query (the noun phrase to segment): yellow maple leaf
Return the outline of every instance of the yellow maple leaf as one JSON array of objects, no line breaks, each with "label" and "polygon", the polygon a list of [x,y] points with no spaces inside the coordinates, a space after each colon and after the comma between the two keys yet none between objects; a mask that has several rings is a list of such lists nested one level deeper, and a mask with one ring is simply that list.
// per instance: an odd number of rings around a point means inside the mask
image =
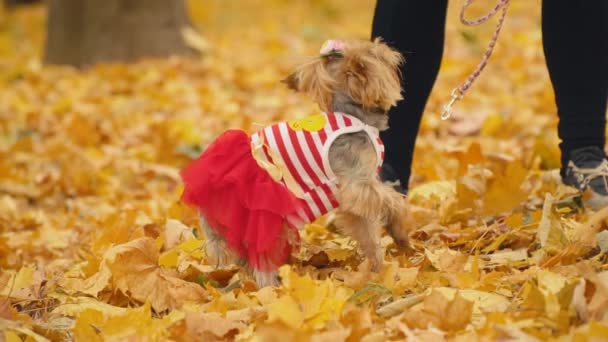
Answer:
[{"label": "yellow maple leaf", "polygon": [[183,336],[183,338],[193,340],[210,340],[226,338],[229,334],[233,336],[238,332],[246,328],[246,324],[241,320],[230,317],[223,317],[222,314],[215,312],[186,312],[185,322],[186,326],[186,331]]},{"label": "yellow maple leaf", "polygon": [[202,251],[203,241],[198,239],[194,237],[193,237],[178,245],[177,248],[189,254],[193,257],[199,259],[203,257]]},{"label": "yellow maple leaf", "polygon": [[77,316],[75,324],[74,333],[76,340],[94,341],[132,339],[157,340],[161,339],[169,334],[168,328],[175,323],[184,319],[185,315],[179,311],[173,311],[167,315],[160,319],[153,318],[151,308],[148,303],[140,307],[128,309],[119,314],[112,314],[106,313],[93,309],[87,309],[83,311]]},{"label": "yellow maple leaf", "polygon": [[469,257],[464,254],[454,250],[446,248],[442,248],[434,251],[428,250],[430,249],[425,249],[425,256],[431,263],[435,268],[441,271],[453,272],[462,271]]},{"label": "yellow maple leaf", "polygon": [[19,335],[12,331],[5,331],[4,334],[4,338],[6,342],[21,342],[22,340],[19,336]]},{"label": "yellow maple leaf", "polygon": [[543,252],[550,253],[557,253],[563,250],[569,242],[564,230],[564,228],[559,218],[554,211],[554,199],[549,193],[545,197],[545,201],[543,205],[542,215],[537,230],[537,238],[542,248]]},{"label": "yellow maple leaf", "polygon": [[434,181],[432,182],[428,182],[415,187],[409,191],[408,196],[411,202],[415,204],[426,201],[431,200],[440,201],[444,201],[452,197],[456,194],[455,182],[451,181]]},{"label": "yellow maple leaf", "polygon": [[495,113],[486,117],[481,127],[480,133],[483,135],[490,136],[495,134],[499,132],[503,125],[504,120],[502,115],[499,113]]},{"label": "yellow maple leaf", "polygon": [[253,294],[262,305],[266,306],[274,302],[278,299],[278,297],[274,289],[270,287],[264,287]]},{"label": "yellow maple leaf", "polygon": [[460,151],[456,152],[452,152],[452,156],[457,158],[459,162],[458,172],[458,176],[462,176],[466,174],[469,167],[478,164],[482,164],[485,160],[485,159],[482,153],[481,146],[478,142],[474,142],[469,145],[467,150],[463,152]]},{"label": "yellow maple leaf", "polygon": [[425,329],[431,324],[440,328],[445,331],[458,331],[464,329],[471,321],[473,309],[473,302],[466,300],[457,293],[452,300],[448,300],[444,295],[437,291],[432,291],[423,301],[421,310],[417,311],[409,311],[404,314],[403,319],[409,327],[416,327],[421,329]]},{"label": "yellow maple leaf", "polygon": [[34,279],[34,273],[36,269],[33,265],[28,265],[21,267],[17,273],[8,278],[0,292],[0,295],[4,296],[8,296],[12,292],[22,288],[25,288],[31,285]]},{"label": "yellow maple leaf", "polygon": [[76,320],[75,325],[73,330],[74,336],[76,340],[89,341],[102,341],[101,337],[97,332],[96,328],[105,321],[103,313],[99,311],[92,309],[87,309],[80,313],[80,314]]},{"label": "yellow maple leaf", "polygon": [[407,289],[414,285],[419,271],[419,267],[413,267],[407,268],[401,267],[395,262],[388,262],[390,263],[385,263],[379,275],[380,282],[388,289],[397,294],[402,293]]},{"label": "yellow maple leaf", "polygon": [[167,268],[176,267],[178,263],[178,257],[179,255],[177,249],[172,249],[160,255],[158,261],[160,266],[167,267]]},{"label": "yellow maple leaf", "polygon": [[149,301],[155,310],[160,311],[177,307],[188,301],[202,301],[206,296],[204,289],[195,283],[185,281],[175,277],[166,272],[158,266],[158,252],[154,240],[150,238],[142,238],[111,248],[104,256],[105,263],[112,274],[113,282],[117,288],[125,293],[129,293],[134,299],[144,302]]},{"label": "yellow maple leaf", "polygon": [[165,226],[164,243],[164,248],[169,249],[180,243],[195,237],[194,236],[191,228],[187,226],[180,221],[175,219],[167,219]]},{"label": "yellow maple leaf", "polygon": [[353,295],[354,291],[345,287],[330,287],[330,291],[332,295],[327,297],[322,303],[318,315],[314,318],[309,320],[308,324],[313,327],[317,328],[324,325],[331,320],[339,317],[348,299]]},{"label": "yellow maple leaf", "polygon": [[521,202],[528,198],[528,192],[522,189],[522,185],[528,174],[528,170],[521,165],[521,163],[516,162],[509,163],[503,173],[495,174],[495,178],[489,185],[484,198],[484,212],[488,214],[496,214],[509,211],[521,204]]},{"label": "yellow maple leaf", "polygon": [[154,310],[161,311],[177,307],[188,301],[203,301],[206,297],[206,291],[198,284],[185,281],[174,276],[169,272],[161,268],[158,263],[159,256],[157,246],[153,238],[140,238],[121,245],[114,246],[107,250],[101,263],[99,272],[84,280],[75,278],[65,280],[64,286],[75,291],[83,292],[95,296],[103,289],[111,286],[129,295],[134,299],[143,302],[150,302]]},{"label": "yellow maple leaf", "polygon": [[344,261],[353,256],[356,252],[353,248],[329,248],[324,250],[328,257],[330,261]]},{"label": "yellow maple leaf", "polygon": [[536,285],[528,281],[523,287],[522,296],[523,300],[522,305],[521,317],[535,317],[541,315],[541,316],[546,314],[546,303],[544,294],[542,293]]},{"label": "yellow maple leaf", "polygon": [[[352,294],[352,290],[336,286],[328,279],[322,281],[314,280],[307,275],[300,276],[293,272],[289,266],[282,266],[279,270],[283,284],[286,289],[288,294],[298,306],[303,318],[310,327],[318,327],[333,317],[338,316],[343,306]],[[287,304],[291,304],[291,301],[283,299]]]},{"label": "yellow maple leaf", "polygon": [[275,322],[279,321],[282,322],[292,329],[299,329],[303,324],[305,317],[297,302],[289,295],[286,295],[281,297],[276,301],[267,306],[268,316],[268,322]]},{"label": "yellow maple leaf", "polygon": [[56,294],[54,297],[62,301],[62,304],[52,311],[54,313],[73,317],[78,316],[83,312],[87,310],[93,310],[108,316],[115,316],[124,314],[127,309],[111,305],[89,297],[82,297],[60,296]]},{"label": "yellow maple leaf", "polygon": [[[289,294],[298,302],[306,319],[310,318],[318,312],[322,303],[329,294],[328,292],[329,288],[327,282],[316,282],[306,275],[302,277],[298,276],[292,272],[282,272],[281,277],[286,279],[285,283],[285,287],[289,290]],[[283,268],[285,271],[287,268]]]}]

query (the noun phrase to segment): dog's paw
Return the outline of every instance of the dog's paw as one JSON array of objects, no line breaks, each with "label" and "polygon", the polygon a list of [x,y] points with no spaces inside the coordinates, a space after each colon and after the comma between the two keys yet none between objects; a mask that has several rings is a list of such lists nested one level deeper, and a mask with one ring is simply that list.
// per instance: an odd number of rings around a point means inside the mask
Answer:
[{"label": "dog's paw", "polygon": [[383,264],[384,258],[384,252],[382,251],[377,251],[374,255],[369,258],[370,262],[371,270],[372,272],[376,273],[380,272],[381,269]]},{"label": "dog's paw", "polygon": [[397,245],[402,248],[408,249],[410,248],[409,237],[409,231],[414,225],[414,219],[408,209],[396,214],[392,222],[389,223],[388,230],[389,233]]},{"label": "dog's paw", "polygon": [[394,239],[395,244],[401,248],[406,249],[410,249],[411,247],[409,242],[409,238],[406,236],[401,237],[397,237],[393,236],[393,241]]},{"label": "dog's paw", "polygon": [[397,246],[401,248],[408,248],[410,247],[408,230],[404,228],[402,221],[398,221],[390,225],[387,230]]},{"label": "dog's paw", "polygon": [[382,267],[382,261],[376,260],[372,260],[371,263],[371,271],[375,273],[379,273]]},{"label": "dog's paw", "polygon": [[224,268],[234,263],[236,258],[232,252],[228,250],[223,240],[208,240],[206,243],[205,249],[207,257],[209,264],[216,266],[218,268]]},{"label": "dog's paw", "polygon": [[259,288],[268,287],[266,286],[276,287],[280,286],[280,280],[277,272],[275,271],[265,272],[257,270],[253,270],[253,277],[255,281]]}]

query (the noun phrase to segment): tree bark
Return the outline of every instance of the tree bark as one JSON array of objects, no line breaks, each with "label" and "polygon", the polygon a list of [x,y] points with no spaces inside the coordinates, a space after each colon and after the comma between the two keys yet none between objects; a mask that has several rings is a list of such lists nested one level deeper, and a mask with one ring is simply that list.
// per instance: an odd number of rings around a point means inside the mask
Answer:
[{"label": "tree bark", "polygon": [[4,6],[7,8],[11,8],[18,5],[26,4],[30,4],[39,2],[39,0],[4,0]]},{"label": "tree bark", "polygon": [[177,54],[184,55],[194,52],[184,43],[181,34],[181,29],[190,25],[184,0],[48,0],[47,40],[44,62],[52,64],[65,64],[81,67],[100,62],[132,62],[144,57],[164,57]]}]

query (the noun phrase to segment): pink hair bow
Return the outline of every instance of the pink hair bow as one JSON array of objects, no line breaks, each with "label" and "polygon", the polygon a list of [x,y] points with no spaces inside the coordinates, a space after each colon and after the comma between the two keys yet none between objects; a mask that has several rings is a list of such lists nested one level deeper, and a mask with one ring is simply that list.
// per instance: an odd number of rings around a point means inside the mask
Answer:
[{"label": "pink hair bow", "polygon": [[342,57],[346,44],[343,42],[339,40],[327,40],[323,45],[320,50],[320,54],[322,57],[333,56],[337,56]]}]

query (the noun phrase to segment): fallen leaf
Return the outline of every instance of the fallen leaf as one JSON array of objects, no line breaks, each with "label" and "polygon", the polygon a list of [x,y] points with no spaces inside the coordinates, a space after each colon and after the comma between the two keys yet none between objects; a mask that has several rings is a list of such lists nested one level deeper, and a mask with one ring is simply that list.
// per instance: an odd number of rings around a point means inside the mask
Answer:
[{"label": "fallen leaf", "polygon": [[173,219],[167,219],[165,226],[165,249],[170,249],[178,244],[190,239],[195,238],[191,228],[185,225],[181,222],[177,220]]},{"label": "fallen leaf", "polygon": [[484,198],[484,209],[486,213],[493,214],[502,213],[511,210],[515,208],[528,198],[528,192],[522,189],[522,185],[527,176],[528,172],[520,163],[509,163],[502,174],[495,174],[495,179],[489,184],[487,192]]},{"label": "fallen leaf", "polygon": [[[77,317],[74,329],[74,335],[77,340],[97,341],[127,339],[137,339],[158,340],[168,336],[169,332],[168,328],[180,320],[184,319],[184,314],[177,311],[174,311],[160,319],[153,318],[150,306],[147,304],[138,308],[134,308],[128,309],[118,315],[108,315],[94,309],[87,309],[79,313]],[[123,324],[130,321],[131,325]]]},{"label": "fallen leaf", "polygon": [[338,329],[317,334],[311,337],[310,342],[342,342],[346,341],[346,339],[350,334],[350,328],[341,328],[343,329]]},{"label": "fallen leaf", "polygon": [[127,309],[111,305],[108,304],[89,297],[67,297],[62,299],[64,302],[52,311],[53,313],[73,317],[78,316],[82,312],[86,310],[93,310],[107,316],[116,316],[124,314]]},{"label": "fallen leaf", "polygon": [[112,278],[116,288],[142,302],[149,301],[153,309],[159,312],[178,307],[189,301],[195,302],[204,300],[206,296],[204,289],[197,284],[185,281],[175,277],[166,272],[158,266],[158,251],[153,239],[148,238],[142,238],[111,248],[104,256],[105,264],[112,274]]},{"label": "fallen leaf", "polygon": [[187,330],[184,337],[194,340],[205,340],[229,338],[237,333],[246,327],[246,324],[240,321],[223,317],[220,313],[215,312],[203,313],[187,312],[185,320],[186,328]]},{"label": "fallen leaf", "polygon": [[456,294],[458,294],[465,299],[473,303],[473,311],[475,314],[479,314],[491,312],[505,312],[510,304],[509,299],[502,295],[495,293],[488,292],[469,289],[464,289],[462,290],[444,287],[440,287],[432,289],[442,294],[450,300],[454,298]]},{"label": "fallen leaf", "polygon": [[600,247],[601,252],[606,253],[608,252],[608,231],[604,230],[596,235],[596,239],[598,244],[599,249]]},{"label": "fallen leaf", "polygon": [[292,297],[287,295],[280,298],[271,304],[267,306],[268,316],[268,320],[270,323],[279,321],[285,324],[292,329],[299,329],[303,324],[305,317],[297,302]]},{"label": "fallen leaf", "polygon": [[437,269],[441,271],[447,271],[451,272],[462,271],[469,257],[457,251],[449,249],[440,249],[435,251],[425,250],[425,255],[429,260],[433,266]]},{"label": "fallen leaf", "polygon": [[471,321],[473,309],[473,302],[464,299],[457,293],[452,300],[448,300],[444,295],[436,291],[432,291],[429,295],[424,298],[421,310],[417,311],[409,311],[405,312],[402,318],[409,327],[413,327],[421,329],[426,329],[431,324],[445,331],[458,331],[464,329]]},{"label": "fallen leaf", "polygon": [[553,212],[553,208],[554,198],[549,194],[547,194],[543,208],[542,215],[537,234],[537,237],[540,243],[541,247],[549,253],[555,253],[566,247],[568,241],[560,222]]},{"label": "fallen leaf", "polygon": [[[206,292],[200,285],[180,279],[172,275],[158,265],[159,254],[155,241],[150,238],[140,238],[108,249],[104,255],[99,272],[91,277],[82,281],[83,287],[73,286],[72,289],[96,296],[100,290],[110,287],[118,289],[123,293],[141,302],[150,302],[153,309],[159,312],[178,307],[189,301],[203,301],[206,297]],[[74,279],[70,284],[74,284],[78,280]]]}]

